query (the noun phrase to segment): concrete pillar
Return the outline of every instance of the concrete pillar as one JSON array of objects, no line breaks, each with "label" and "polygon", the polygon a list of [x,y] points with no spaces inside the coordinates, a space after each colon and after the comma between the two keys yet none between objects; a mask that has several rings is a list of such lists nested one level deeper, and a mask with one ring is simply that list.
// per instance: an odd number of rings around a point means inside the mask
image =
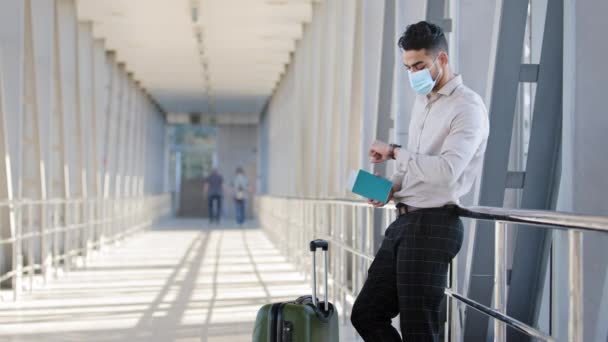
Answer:
[{"label": "concrete pillar", "polygon": [[[562,157],[562,171],[558,209],[596,215],[606,215],[608,211],[608,203],[605,199],[608,188],[604,170],[608,169],[608,155],[599,152],[605,141],[605,133],[608,126],[608,116],[605,109],[605,92],[602,86],[608,78],[608,70],[597,66],[602,64],[602,56],[608,53],[608,48],[599,42],[605,39],[604,34],[608,26],[603,14],[608,13],[608,3],[573,0],[565,0],[564,5],[564,99]],[[608,257],[608,253],[605,247],[608,243],[607,234],[585,233],[583,237],[583,256],[584,334],[583,341],[605,341],[608,337],[608,329],[605,323],[608,318],[608,272],[605,261]],[[567,255],[567,241],[564,233],[556,233],[556,265],[561,265],[555,269],[556,303],[555,326],[558,339],[567,339],[567,327],[557,322],[564,322],[568,315],[567,288],[567,271],[566,264],[562,262],[563,256]]]},{"label": "concrete pillar", "polygon": [[[0,160],[2,180],[0,182],[0,195],[9,200],[20,197],[21,176],[20,172],[21,158],[23,80],[23,67],[24,47],[23,43],[24,29],[24,2],[0,2],[0,97],[1,131],[2,139],[0,143],[1,151],[5,157]],[[5,238],[15,235],[15,216],[5,208],[1,208],[0,215],[1,228],[0,235]],[[0,251],[0,272],[4,273],[12,267],[14,261],[11,255],[12,249],[5,244]]]},{"label": "concrete pillar", "polygon": [[[376,136],[376,128],[378,117],[378,108],[382,51],[382,34],[384,15],[384,0],[380,1],[363,1],[363,28],[362,32],[363,38],[362,44],[363,50],[363,74],[362,83],[363,107],[362,136],[360,142],[360,168],[370,170],[369,156],[368,155],[369,147]],[[382,113],[387,115],[390,113]]]},{"label": "concrete pillar", "polygon": [[395,23],[394,55],[395,63],[394,68],[393,91],[393,116],[395,121],[394,126],[394,134],[393,139],[397,144],[407,145],[408,130],[411,117],[411,109],[414,103],[415,95],[409,84],[408,71],[404,68],[402,60],[402,52],[397,43],[398,38],[402,35],[408,25],[409,25],[425,19],[425,10],[424,6],[420,6],[420,2],[415,0],[396,0]]}]

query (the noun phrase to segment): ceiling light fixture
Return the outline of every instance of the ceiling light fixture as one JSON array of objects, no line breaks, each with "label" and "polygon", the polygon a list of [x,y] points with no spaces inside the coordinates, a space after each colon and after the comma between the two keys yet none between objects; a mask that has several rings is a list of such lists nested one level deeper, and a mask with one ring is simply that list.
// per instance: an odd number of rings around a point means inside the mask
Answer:
[{"label": "ceiling light fixture", "polygon": [[193,25],[193,31],[195,40],[198,50],[201,66],[201,76],[204,81],[204,91],[208,99],[207,104],[208,105],[207,112],[209,113],[213,113],[214,109],[210,78],[210,74],[208,66],[208,61],[205,55],[204,36],[204,30],[199,21],[200,9],[200,0],[190,0],[191,18]]},{"label": "ceiling light fixture", "polygon": [[191,3],[190,10],[191,8],[191,18],[192,22],[196,24],[198,22],[199,16],[199,5],[197,0],[192,0]]},{"label": "ceiling light fixture", "polygon": [[118,11],[112,11],[110,14],[111,17],[118,18],[124,18],[124,14],[122,12]]},{"label": "ceiling light fixture", "polygon": [[269,5],[285,5],[289,2],[286,0],[268,0],[265,2]]}]

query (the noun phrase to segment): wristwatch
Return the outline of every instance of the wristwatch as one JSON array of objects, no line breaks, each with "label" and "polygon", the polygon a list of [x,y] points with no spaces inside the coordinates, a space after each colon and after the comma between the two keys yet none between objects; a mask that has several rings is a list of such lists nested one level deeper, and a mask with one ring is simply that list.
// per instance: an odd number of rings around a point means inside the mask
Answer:
[{"label": "wristwatch", "polygon": [[391,159],[395,159],[394,153],[394,149],[396,148],[400,148],[403,146],[396,144],[391,144],[393,143],[389,144],[390,148],[389,149],[389,158]]}]

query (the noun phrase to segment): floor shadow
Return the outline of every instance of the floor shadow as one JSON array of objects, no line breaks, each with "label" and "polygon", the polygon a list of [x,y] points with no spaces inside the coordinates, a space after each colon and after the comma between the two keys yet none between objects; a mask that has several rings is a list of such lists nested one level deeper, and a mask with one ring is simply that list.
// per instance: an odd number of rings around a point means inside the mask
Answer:
[{"label": "floor shadow", "polygon": [[291,300],[310,291],[308,283],[293,265],[289,264],[261,230],[256,227],[215,227],[202,224],[204,220],[174,219],[161,222],[145,233],[134,236],[115,248],[91,261],[90,267],[73,271],[31,294],[25,293],[20,303],[3,303],[0,307],[0,341],[105,341],[109,342],[128,341],[184,341],[229,342],[250,341],[257,309],[266,303]]}]

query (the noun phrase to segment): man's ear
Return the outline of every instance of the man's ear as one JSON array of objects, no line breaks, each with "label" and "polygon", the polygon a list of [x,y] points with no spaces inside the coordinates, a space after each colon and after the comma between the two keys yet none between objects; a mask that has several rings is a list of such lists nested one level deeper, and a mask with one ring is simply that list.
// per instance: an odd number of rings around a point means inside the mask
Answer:
[{"label": "man's ear", "polygon": [[440,51],[439,54],[438,59],[442,65],[447,65],[449,61],[449,58],[447,52],[443,51]]}]

